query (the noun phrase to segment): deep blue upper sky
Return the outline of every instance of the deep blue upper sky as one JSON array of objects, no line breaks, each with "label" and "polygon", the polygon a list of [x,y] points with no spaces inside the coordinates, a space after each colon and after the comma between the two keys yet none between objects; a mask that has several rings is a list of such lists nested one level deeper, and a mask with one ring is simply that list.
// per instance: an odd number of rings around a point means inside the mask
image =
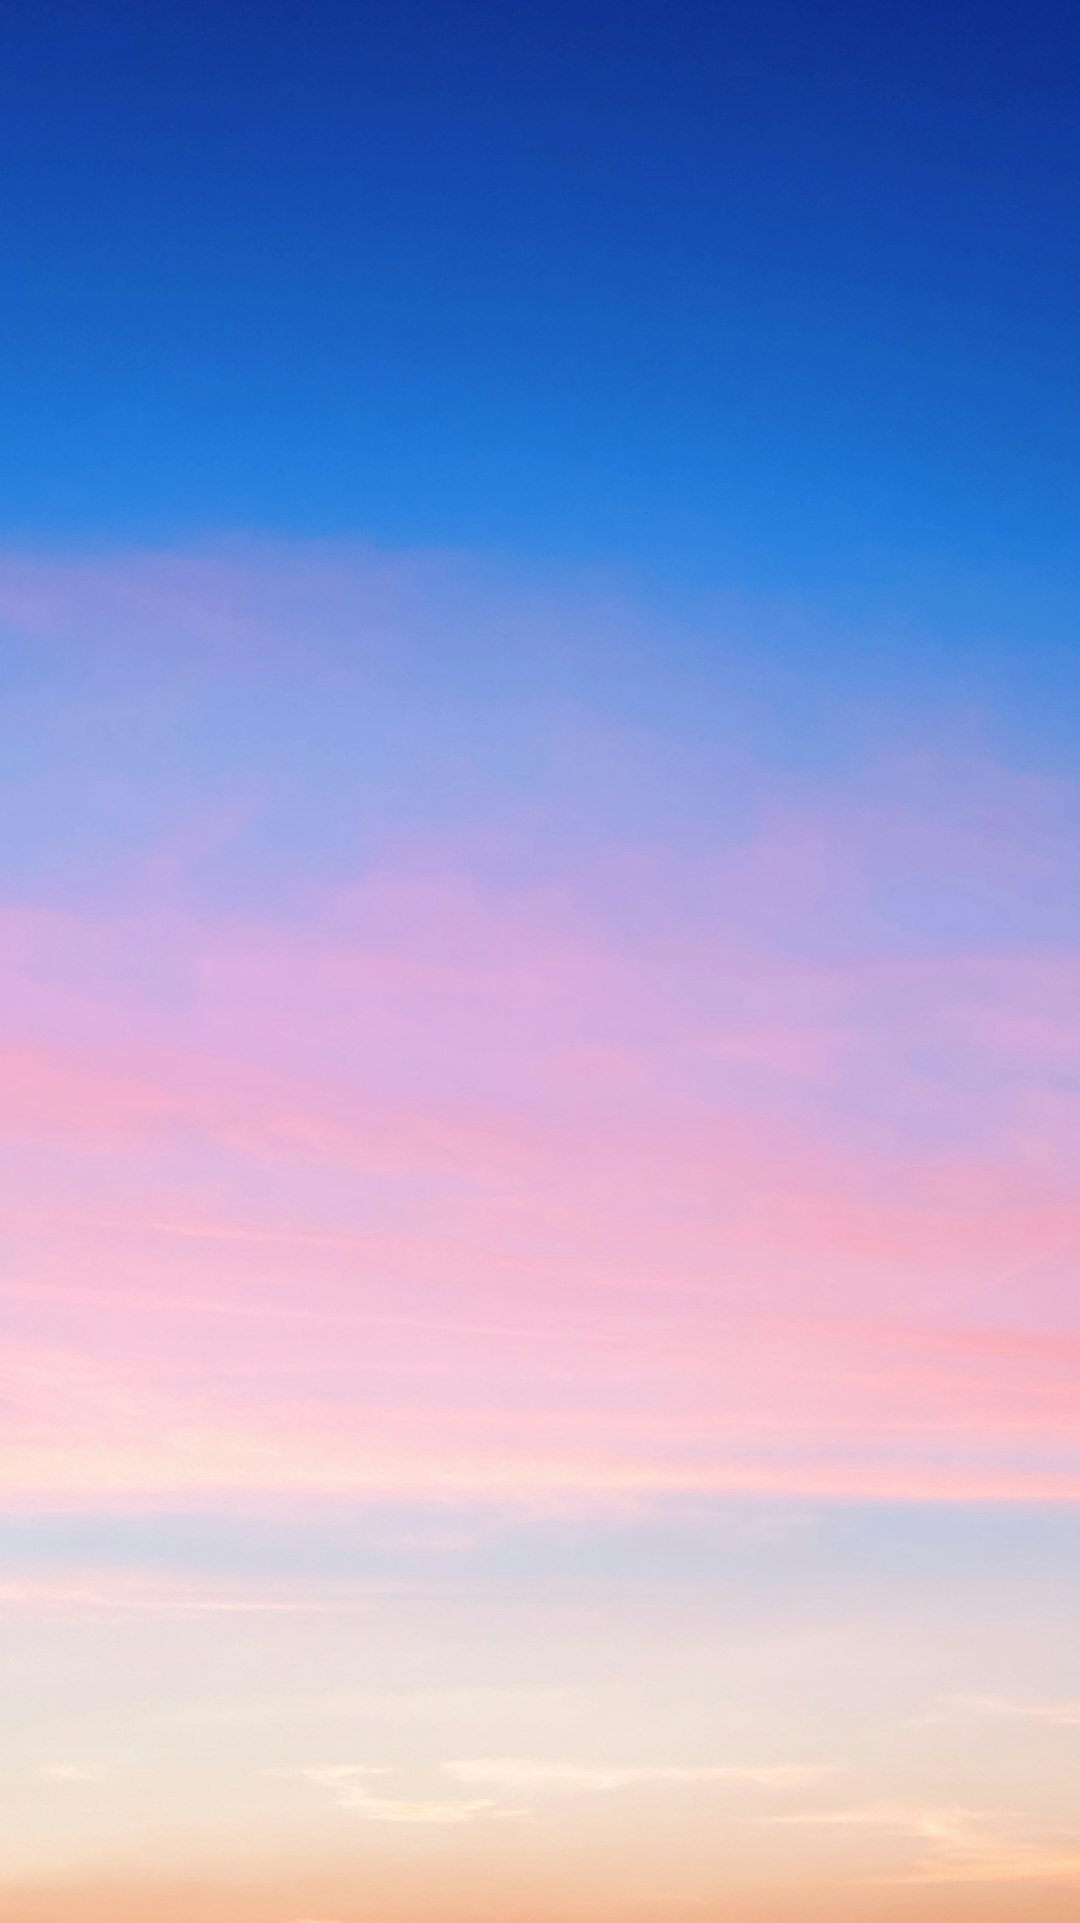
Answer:
[{"label": "deep blue upper sky", "polygon": [[176,538],[237,529],[456,544],[643,567],[843,608],[1049,639],[1070,633],[1076,611],[1080,322],[1080,14],[1066,4],[853,4],[853,0],[624,4],[378,4],[38,0],[8,23],[0,93],[5,213],[0,521],[9,542]]}]

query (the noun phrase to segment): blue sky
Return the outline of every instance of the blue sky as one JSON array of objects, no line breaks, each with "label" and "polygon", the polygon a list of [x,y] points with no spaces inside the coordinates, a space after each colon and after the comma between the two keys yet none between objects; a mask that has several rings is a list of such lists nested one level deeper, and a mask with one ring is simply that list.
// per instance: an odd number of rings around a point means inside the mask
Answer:
[{"label": "blue sky", "polygon": [[892,618],[962,635],[1052,643],[1071,631],[1075,594],[1078,248],[1074,214],[1080,143],[1072,102],[1080,29],[1067,6],[423,6],[244,6],[27,8],[9,35],[1,114],[7,182],[3,522],[27,541],[184,537],[229,528],[468,547],[641,568],[668,582],[719,583],[797,600],[836,619]]}]

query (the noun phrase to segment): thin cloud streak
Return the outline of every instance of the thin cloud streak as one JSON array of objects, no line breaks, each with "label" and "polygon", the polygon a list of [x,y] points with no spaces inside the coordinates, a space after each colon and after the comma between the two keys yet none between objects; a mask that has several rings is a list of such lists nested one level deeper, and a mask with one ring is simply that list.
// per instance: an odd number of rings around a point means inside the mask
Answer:
[{"label": "thin cloud streak", "polygon": [[979,1715],[1006,1718],[1080,1730],[1080,1701],[1043,1702],[1039,1703],[1023,1702],[991,1695],[987,1696],[963,1696],[952,1699],[956,1708]]},{"label": "thin cloud streak", "polygon": [[781,1793],[826,1780],[837,1772],[829,1765],[601,1765],[537,1759],[483,1758],[445,1762],[441,1768],[459,1783],[566,1792],[615,1791],[645,1786],[691,1787],[711,1784]]}]

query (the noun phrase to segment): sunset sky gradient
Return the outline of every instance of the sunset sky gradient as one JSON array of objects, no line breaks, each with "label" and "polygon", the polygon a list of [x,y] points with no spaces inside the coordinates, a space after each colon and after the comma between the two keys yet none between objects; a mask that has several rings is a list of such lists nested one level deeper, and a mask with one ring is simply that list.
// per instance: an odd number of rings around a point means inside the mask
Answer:
[{"label": "sunset sky gradient", "polygon": [[[872,30],[853,8],[667,12],[549,9],[514,24],[479,6],[363,16],[318,4],[301,46],[293,16],[231,3],[212,18],[112,4],[100,20],[58,10],[16,35],[15,173],[26,192],[12,414],[18,484],[0,562],[0,1290],[5,1381],[0,1460],[0,1918],[22,1923],[1065,1923],[1080,1893],[1080,779],[1075,561],[1052,536],[1077,483],[1060,458],[1068,246],[1054,222],[1069,148],[1054,58],[1077,50],[1064,13],[1003,11],[958,78],[973,12],[914,8]],[[65,275],[80,289],[79,348],[60,323]],[[90,229],[71,225],[85,161]]]}]

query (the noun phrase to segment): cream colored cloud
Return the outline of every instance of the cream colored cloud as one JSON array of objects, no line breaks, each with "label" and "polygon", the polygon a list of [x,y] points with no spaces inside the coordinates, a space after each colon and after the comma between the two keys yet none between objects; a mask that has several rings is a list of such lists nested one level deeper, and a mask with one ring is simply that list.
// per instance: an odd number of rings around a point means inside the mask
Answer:
[{"label": "cream colored cloud", "polygon": [[353,1812],[368,1820],[386,1823],[450,1825],[468,1822],[482,1816],[517,1814],[501,1809],[489,1799],[449,1800],[425,1798],[418,1799],[382,1796],[368,1788],[368,1779],[392,1774],[385,1766],[357,1765],[332,1765],[299,1770],[296,1774],[329,1790],[339,1807]]},{"label": "cream colored cloud", "polygon": [[835,1772],[825,1766],[785,1765],[597,1765],[570,1761],[521,1758],[450,1759],[439,1766],[441,1774],[464,1788],[489,1788],[493,1795],[461,1798],[392,1796],[372,1787],[373,1781],[398,1773],[381,1764],[332,1764],[274,1773],[294,1776],[327,1790],[338,1806],[371,1821],[396,1824],[458,1825],[479,1819],[502,1820],[530,1815],[530,1809],[516,1800],[522,1793],[586,1794],[648,1786],[691,1787],[714,1785],[776,1793],[809,1787]]}]

